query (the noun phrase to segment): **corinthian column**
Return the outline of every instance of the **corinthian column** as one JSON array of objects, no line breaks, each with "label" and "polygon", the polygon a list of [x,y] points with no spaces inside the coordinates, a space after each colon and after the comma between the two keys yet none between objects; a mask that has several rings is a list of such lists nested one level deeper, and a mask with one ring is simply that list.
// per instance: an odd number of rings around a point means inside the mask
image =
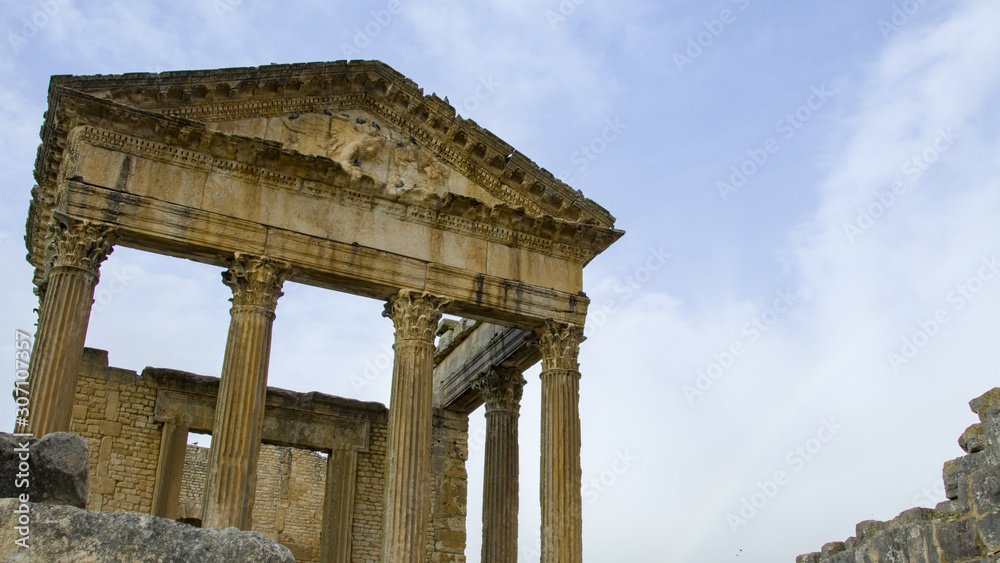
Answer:
[{"label": "corinthian column", "polygon": [[483,563],[517,563],[519,465],[518,438],[518,422],[520,402],[525,381],[519,369],[506,367],[494,367],[472,384],[481,393],[485,401],[486,431],[486,449],[483,494],[483,534],[481,559]]},{"label": "corinthian column", "polygon": [[223,282],[233,290],[231,319],[213,424],[210,465],[204,504],[203,527],[221,529],[232,526],[246,530],[250,529],[256,478],[256,466],[260,445],[272,327],[277,300],[282,294],[281,287],[290,272],[289,264],[264,257],[258,257],[237,253],[228,270],[223,273]]},{"label": "corinthian column", "polygon": [[95,287],[99,280],[99,267],[112,251],[116,233],[111,226],[73,218],[60,212],[54,212],[49,228],[45,273],[39,281],[37,290],[41,303],[35,344],[29,367],[31,405],[28,425],[22,420],[18,420],[18,429],[23,432],[26,428],[37,437],[56,431],[69,432],[72,419],[72,410]]},{"label": "corinthian column", "polygon": [[542,554],[541,563],[582,563],[582,507],[580,447],[579,386],[580,373],[577,358],[583,335],[582,327],[548,320],[537,332],[542,359],[541,452]]},{"label": "corinthian column", "polygon": [[382,563],[424,563],[426,555],[429,510],[432,413],[434,335],[443,310],[450,300],[424,293],[402,290],[387,303],[384,316],[392,319],[395,327],[394,362],[389,417],[382,547]]}]

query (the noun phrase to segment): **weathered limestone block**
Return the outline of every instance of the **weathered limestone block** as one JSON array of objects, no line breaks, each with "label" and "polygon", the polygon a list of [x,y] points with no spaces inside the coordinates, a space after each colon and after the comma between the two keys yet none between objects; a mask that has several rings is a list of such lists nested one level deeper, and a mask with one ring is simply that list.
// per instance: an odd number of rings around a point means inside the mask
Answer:
[{"label": "weathered limestone block", "polygon": [[971,410],[979,416],[981,421],[985,422],[988,419],[1000,416],[1000,388],[995,388],[974,399],[969,403]]},{"label": "weathered limestone block", "polygon": [[[39,439],[22,439],[6,433],[0,433],[0,474],[11,478],[0,480],[0,497],[14,498],[26,493],[32,503],[61,504],[84,508],[87,502],[89,482],[89,452],[86,440],[74,434],[56,432]],[[28,462],[27,473],[20,470],[22,461]],[[14,479],[20,473],[26,473],[25,477]],[[16,487],[23,483],[25,487]]]},{"label": "weathered limestone block", "polygon": [[845,551],[845,542],[829,542],[822,547],[821,552],[823,558],[829,558],[836,554],[840,553]]},{"label": "weathered limestone block", "polygon": [[[12,499],[1,499],[0,507],[0,559],[9,563],[23,563],[43,561],[54,563],[96,563],[108,561],[129,562],[164,562],[187,561],[204,563],[242,561],[261,563],[295,563],[291,551],[257,533],[240,531],[234,528],[222,530],[201,529],[173,521],[143,514],[89,511],[66,506],[29,504],[30,523],[28,536],[24,536],[11,525],[20,503]],[[30,546],[26,549],[14,543],[20,538]]]},{"label": "weathered limestone block", "polygon": [[986,448],[986,439],[984,429],[982,423],[978,423],[970,426],[959,439],[959,446],[967,453],[973,453],[981,451]]},{"label": "weathered limestone block", "polygon": [[872,561],[906,561],[914,563],[938,563],[938,559],[930,555],[934,551],[933,540],[933,524],[922,522],[916,522],[894,521],[895,525],[888,526],[884,532],[872,540],[868,548]]},{"label": "weathered limestone block", "polygon": [[857,559],[856,552],[852,551],[843,551],[839,552],[828,558],[823,560],[826,563],[856,563]]},{"label": "weathered limestone block", "polygon": [[971,558],[985,555],[981,545],[977,541],[976,523],[972,518],[963,520],[942,522],[936,525],[935,535],[942,559],[946,561],[960,561]]},{"label": "weathered limestone block", "polygon": [[976,471],[970,477],[971,498],[974,510],[979,514],[983,514],[995,512],[1000,512],[1000,472],[995,468],[989,468]]},{"label": "weathered limestone block", "polygon": [[988,552],[993,553],[1000,551],[1000,513],[993,513],[985,516],[980,520],[976,524],[980,537],[984,545]]}]

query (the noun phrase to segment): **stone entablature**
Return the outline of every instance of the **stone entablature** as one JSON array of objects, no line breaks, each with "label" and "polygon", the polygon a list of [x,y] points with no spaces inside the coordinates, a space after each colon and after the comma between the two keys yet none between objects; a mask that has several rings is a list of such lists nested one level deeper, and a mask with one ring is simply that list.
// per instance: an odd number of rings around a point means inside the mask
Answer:
[{"label": "stone entablature", "polygon": [[[427,290],[454,300],[453,313],[535,327],[548,318],[581,324],[589,301],[582,293],[582,266],[622,235],[622,231],[545,216],[536,217],[502,202],[492,207],[469,197],[414,188],[394,188],[332,160],[283,149],[279,143],[211,132],[203,124],[151,113],[71,91],[57,91],[66,136],[61,139],[61,174],[36,189],[29,214],[27,241],[32,263],[42,270],[47,223],[53,209],[63,209],[73,216],[116,225],[121,245],[180,256],[223,266],[235,251],[265,255],[292,263],[294,281],[385,299],[402,287]],[[39,272],[35,283],[45,283]]]}]

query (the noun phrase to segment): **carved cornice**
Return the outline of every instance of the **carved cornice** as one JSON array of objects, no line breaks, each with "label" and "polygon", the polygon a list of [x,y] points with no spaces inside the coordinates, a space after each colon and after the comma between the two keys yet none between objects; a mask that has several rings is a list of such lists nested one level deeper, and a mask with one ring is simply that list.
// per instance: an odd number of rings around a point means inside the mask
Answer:
[{"label": "carved cornice", "polygon": [[433,345],[436,330],[444,309],[452,300],[435,296],[425,292],[417,292],[404,289],[390,299],[385,308],[383,316],[391,319],[394,324],[396,341],[415,340]]},{"label": "carved cornice", "polygon": [[[425,225],[585,264],[622,235],[622,231],[558,219],[550,216],[536,217],[503,204],[489,206],[475,199],[454,194],[441,197],[430,191],[414,188],[396,188],[354,171],[349,171],[334,160],[282,150],[280,144],[201,130],[196,133],[171,128],[156,141],[89,125],[77,128],[70,134],[67,153],[71,155],[81,152],[84,144],[202,172],[219,174],[239,180],[364,210],[376,210],[401,220]],[[117,106],[127,113],[133,109]],[[67,174],[65,165],[62,174]]]},{"label": "carved cornice", "polygon": [[518,414],[523,391],[523,387],[526,382],[521,372],[517,368],[496,366],[490,369],[472,384],[473,388],[481,393],[484,399],[487,413],[500,410]]},{"label": "carved cornice", "polygon": [[291,271],[290,265],[282,261],[240,253],[236,253],[227,270],[222,273],[223,283],[231,288],[233,293],[232,303],[234,309],[244,307],[262,310],[273,315],[278,299],[283,295],[281,288]]},{"label": "carved cornice", "polygon": [[82,270],[94,276],[95,280],[99,278],[100,265],[112,253],[116,238],[115,228],[110,225],[77,219],[61,212],[53,212],[50,219],[47,239],[46,270],[43,283],[38,286],[43,294],[49,273],[52,269],[67,268]]},{"label": "carved cornice", "polygon": [[233,120],[254,116],[273,116],[298,112],[351,109],[364,109],[435,151],[439,157],[501,199],[515,206],[522,205],[533,214],[547,213],[569,220],[585,220],[609,228],[614,226],[614,217],[600,206],[559,180],[475,122],[456,115],[455,108],[434,95],[426,96],[416,84],[385,64],[377,61],[330,62],[212,70],[100,76],[54,76],[50,88],[50,102],[59,88],[75,90],[138,108],[205,121]]},{"label": "carved cornice", "polygon": [[583,340],[583,327],[575,324],[557,322],[550,319],[543,325],[536,330],[539,348],[542,356],[542,372],[553,370],[579,371],[578,357],[580,344]]}]

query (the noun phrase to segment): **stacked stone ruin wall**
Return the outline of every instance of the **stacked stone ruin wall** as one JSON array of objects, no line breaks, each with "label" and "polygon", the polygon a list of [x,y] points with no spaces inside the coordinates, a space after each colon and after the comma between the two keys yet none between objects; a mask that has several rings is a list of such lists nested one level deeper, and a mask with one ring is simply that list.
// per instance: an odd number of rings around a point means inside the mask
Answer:
[{"label": "stacked stone ruin wall", "polygon": [[[252,518],[252,529],[290,548],[299,562],[319,562],[327,457],[308,450],[262,444],[258,461],[258,474]],[[188,444],[187,449],[178,518],[200,521],[209,459],[209,448]]]},{"label": "stacked stone ruin wall", "polygon": [[467,472],[465,463],[468,458],[468,416],[449,411],[437,410],[434,417],[434,430],[432,436],[432,490],[427,563],[465,563],[467,499]]},{"label": "stacked stone ruin wall", "polygon": [[[106,352],[88,349],[78,384],[72,430],[87,439],[90,449],[90,493],[87,508],[93,510],[151,513],[163,424],[154,421],[158,387],[135,372],[107,366]],[[262,444],[251,529],[291,548],[298,562],[319,562],[320,553],[327,456],[308,450]],[[465,563],[468,437],[468,415],[438,409],[433,417],[431,502],[427,544],[427,563]],[[378,563],[381,559],[381,534],[384,500],[385,459],[387,454],[387,415],[372,418],[367,451],[357,452],[351,555],[351,563]],[[209,448],[187,445],[177,518],[192,523],[200,522],[209,457]]]},{"label": "stacked stone ruin wall", "polygon": [[383,517],[384,496],[385,460],[387,453],[388,426],[386,421],[377,421],[371,425],[368,452],[358,452],[355,496],[354,517],[352,524],[352,563],[376,563],[381,561],[381,529]]},{"label": "stacked stone ruin wall", "polygon": [[150,513],[158,461],[162,426],[152,420],[157,390],[133,372],[101,365],[101,355],[96,351],[88,350],[78,382],[71,431],[87,439],[90,453],[90,489],[87,508],[93,510]]},{"label": "stacked stone ruin wall", "polygon": [[959,444],[968,455],[946,462],[942,472],[947,499],[932,509],[919,507],[904,511],[889,522],[870,520],[857,523],[855,535],[843,541],[828,542],[819,551],[798,556],[796,563],[876,563],[881,562],[944,563],[1000,563],[1000,388],[995,388],[970,402],[970,408],[980,417],[980,422],[969,427],[959,439]]}]

